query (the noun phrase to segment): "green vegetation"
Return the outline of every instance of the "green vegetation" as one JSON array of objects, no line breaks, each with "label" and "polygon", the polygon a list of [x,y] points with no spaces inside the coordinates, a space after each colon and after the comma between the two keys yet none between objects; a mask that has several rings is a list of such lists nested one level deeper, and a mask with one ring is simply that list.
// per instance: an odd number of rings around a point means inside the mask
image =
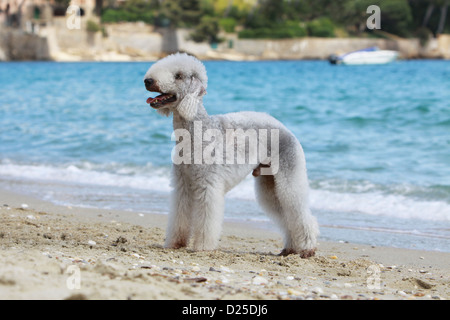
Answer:
[{"label": "green vegetation", "polygon": [[101,31],[101,27],[94,21],[90,20],[87,21],[86,30],[89,32],[96,32]]},{"label": "green vegetation", "polygon": [[335,35],[335,27],[334,23],[328,18],[326,17],[320,17],[322,18],[318,18],[311,21],[307,24],[308,28],[308,34],[313,37],[334,37]]},{"label": "green vegetation", "polygon": [[219,23],[217,18],[208,16],[205,16],[201,18],[199,23],[195,26],[194,30],[191,34],[191,39],[197,42],[201,42],[206,41],[210,43],[216,43],[220,41],[218,37],[219,29]]},{"label": "green vegetation", "polygon": [[236,19],[227,17],[219,20],[219,24],[222,29],[226,32],[231,33],[235,32],[235,30],[237,23]]},{"label": "green vegetation", "polygon": [[[384,36],[388,34],[404,37],[419,37],[424,44],[430,36],[435,36],[440,33],[450,32],[450,19],[447,19],[447,12],[450,5],[450,0],[290,0],[128,0],[120,3],[110,0],[109,5],[105,0],[101,18],[104,23],[113,22],[140,21],[160,27],[189,28],[193,30],[191,36],[194,41],[207,41],[211,43],[220,41],[218,34],[221,30],[228,33],[237,32],[240,38],[290,38],[310,36],[317,37],[353,36],[362,37]],[[366,20],[371,15],[365,11],[371,5],[378,5],[381,10],[381,24],[383,35],[366,28]]]},{"label": "green vegetation", "polygon": [[255,28],[248,28],[241,31],[238,34],[240,38],[257,38],[255,39],[268,38],[276,39],[289,38],[304,37],[308,35],[307,30],[301,23],[294,21],[286,21],[288,22],[266,26],[268,27],[259,26]]},{"label": "green vegetation", "polygon": [[153,24],[155,22],[154,13],[154,8],[160,2],[156,1],[134,0],[128,0],[123,2],[121,6],[116,8],[110,7],[104,9],[102,15],[102,22],[108,23],[123,22],[131,22],[142,21],[149,24]]},{"label": "green vegetation", "polygon": [[107,23],[122,22],[131,22],[142,21],[150,24],[154,22],[154,15],[150,12],[134,12],[122,9],[115,10],[111,9],[106,9],[102,16],[102,21]]}]

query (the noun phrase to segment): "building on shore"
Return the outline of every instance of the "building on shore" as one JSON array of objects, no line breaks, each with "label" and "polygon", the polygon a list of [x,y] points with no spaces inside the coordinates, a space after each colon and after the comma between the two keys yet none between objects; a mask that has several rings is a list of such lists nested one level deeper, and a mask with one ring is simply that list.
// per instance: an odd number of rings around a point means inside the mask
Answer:
[{"label": "building on shore", "polygon": [[70,6],[79,8],[78,14],[87,18],[93,17],[96,3],[96,0],[71,0],[69,4],[65,5],[54,0],[0,0],[0,26],[9,28],[20,29],[29,33],[39,34],[39,28],[51,25],[54,17],[62,16],[66,16],[67,10]]}]

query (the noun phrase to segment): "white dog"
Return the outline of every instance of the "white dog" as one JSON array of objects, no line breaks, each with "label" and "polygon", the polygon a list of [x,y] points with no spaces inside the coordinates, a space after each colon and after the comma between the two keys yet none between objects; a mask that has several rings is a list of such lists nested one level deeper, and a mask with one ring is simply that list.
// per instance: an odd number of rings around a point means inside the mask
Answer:
[{"label": "white dog", "polygon": [[[254,176],[258,201],[263,208],[279,225],[284,235],[284,248],[281,252],[282,255],[297,253],[306,258],[314,255],[316,248],[316,238],[319,232],[316,220],[311,214],[308,201],[308,183],[304,153],[300,144],[293,134],[278,121],[267,114],[255,112],[241,112],[212,116],[208,115],[203,105],[203,97],[206,93],[207,83],[206,69],[200,61],[190,55],[179,53],[168,56],[152,65],[145,75],[144,82],[147,90],[160,93],[156,98],[148,98],[147,102],[161,114],[168,116],[173,113],[173,124],[177,145],[173,153],[172,183],[174,188],[165,245],[169,248],[186,247],[192,234],[194,250],[212,250],[216,248],[220,238],[224,207],[224,195],[252,172]],[[267,146],[269,135],[272,143]],[[226,152],[222,151],[225,144]]]}]

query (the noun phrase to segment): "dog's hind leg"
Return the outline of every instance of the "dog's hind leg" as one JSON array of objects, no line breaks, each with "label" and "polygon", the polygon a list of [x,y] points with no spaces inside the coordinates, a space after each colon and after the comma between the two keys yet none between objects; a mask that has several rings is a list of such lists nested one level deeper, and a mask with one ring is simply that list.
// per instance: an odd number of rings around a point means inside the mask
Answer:
[{"label": "dog's hind leg", "polygon": [[195,192],[194,200],[193,221],[193,229],[192,229],[194,241],[193,245],[195,250],[199,251],[204,250],[212,250],[216,249],[220,238],[224,209],[224,195],[223,188],[221,188],[212,184],[204,183],[206,184],[199,184],[198,188]]},{"label": "dog's hind leg", "polygon": [[169,217],[168,227],[166,233],[165,247],[170,248],[177,248],[186,247],[189,241],[191,229],[192,207],[189,188],[187,184],[182,178],[176,170],[173,177],[174,189],[172,193],[171,205]]},{"label": "dog's hind leg", "polygon": [[295,168],[292,172],[287,172],[280,168],[279,172],[275,176],[267,175],[262,175],[256,178],[256,189],[258,201],[263,208],[278,224],[284,236],[284,248],[280,255],[286,255],[295,253],[300,254],[301,257],[306,258],[314,255],[316,248],[316,238],[318,234],[318,227],[316,219],[311,214],[308,202],[308,186],[306,172],[298,172],[299,168]]},{"label": "dog's hind leg", "polygon": [[315,217],[311,213],[309,206],[308,195],[308,184],[306,176],[306,171],[303,177],[299,177],[295,174],[287,176],[280,172],[279,174],[275,176],[276,193],[282,208],[281,223],[285,226],[286,234],[285,246],[281,254],[286,255],[293,253],[297,253],[306,258],[314,255],[316,248],[316,241],[319,231],[318,225]]}]

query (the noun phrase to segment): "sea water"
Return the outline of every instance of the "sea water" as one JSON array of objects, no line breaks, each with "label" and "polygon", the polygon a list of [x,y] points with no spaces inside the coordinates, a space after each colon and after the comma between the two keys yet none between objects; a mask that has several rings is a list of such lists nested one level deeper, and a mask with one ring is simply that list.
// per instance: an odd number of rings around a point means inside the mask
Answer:
[{"label": "sea water", "polygon": [[[297,136],[305,151],[311,190],[311,207],[321,226],[320,239],[450,252],[450,61],[414,60],[378,66],[334,66],[322,61],[205,62],[209,78],[204,104],[210,114],[249,110],[269,113],[281,121]],[[83,63],[15,62],[0,64],[0,187],[29,194],[60,204],[167,214],[170,186],[172,120],[159,115],[145,103],[151,94],[144,89],[143,76],[152,63]],[[225,219],[251,222],[264,227],[275,228],[256,203],[251,175],[227,195]],[[0,199],[0,204],[7,203],[7,199]]]}]

